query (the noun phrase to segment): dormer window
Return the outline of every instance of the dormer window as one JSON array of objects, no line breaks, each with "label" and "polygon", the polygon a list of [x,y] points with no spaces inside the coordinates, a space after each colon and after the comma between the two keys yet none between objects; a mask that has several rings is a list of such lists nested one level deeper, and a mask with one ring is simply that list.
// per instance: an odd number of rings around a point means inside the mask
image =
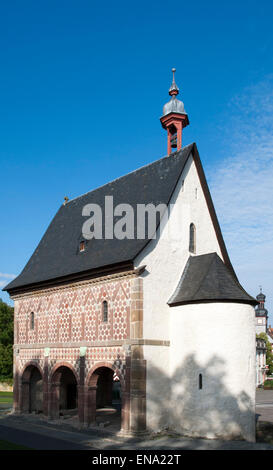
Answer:
[{"label": "dormer window", "polygon": [[82,241],[80,243],[79,251],[81,252],[85,251],[85,243],[86,242]]}]

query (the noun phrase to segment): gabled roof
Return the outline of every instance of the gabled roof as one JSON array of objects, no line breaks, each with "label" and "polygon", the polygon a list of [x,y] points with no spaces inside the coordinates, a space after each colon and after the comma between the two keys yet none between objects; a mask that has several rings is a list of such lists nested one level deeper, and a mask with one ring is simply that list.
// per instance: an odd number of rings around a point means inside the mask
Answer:
[{"label": "gabled roof", "polygon": [[209,302],[234,302],[247,303],[253,305],[257,304],[257,300],[247,294],[233,274],[226,266],[216,252],[197,256],[190,256],[183,272],[180,280],[174,293],[168,302],[171,307],[190,303]]},{"label": "gabled roof", "polygon": [[[79,245],[82,238],[82,224],[87,219],[82,216],[82,209],[86,204],[95,203],[104,208],[105,196],[113,196],[114,207],[122,203],[130,204],[134,209],[135,214],[137,204],[168,204],[187,161],[192,153],[223,257],[226,264],[236,277],[229,259],[209,191],[196,145],[192,144],[184,148],[150,164],[68,202],[60,207],[42,239],[21,274],[3,289],[11,293],[15,293],[61,282],[67,282],[72,279],[81,278],[99,270],[104,270],[110,267],[119,266],[130,263],[133,267],[133,261],[150,240],[146,237],[145,239],[129,239],[119,240],[115,238],[111,239],[93,239],[86,242],[86,248],[84,252],[79,252]],[[104,224],[104,210],[102,215]]]}]

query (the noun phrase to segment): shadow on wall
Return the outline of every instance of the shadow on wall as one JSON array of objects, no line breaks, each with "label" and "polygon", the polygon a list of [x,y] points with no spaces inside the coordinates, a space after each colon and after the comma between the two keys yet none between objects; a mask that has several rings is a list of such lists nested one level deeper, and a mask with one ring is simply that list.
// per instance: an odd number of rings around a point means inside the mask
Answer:
[{"label": "shadow on wall", "polygon": [[[149,431],[173,430],[184,436],[191,437],[215,438],[227,440],[234,439],[244,439],[251,442],[255,441],[255,382],[253,386],[253,397],[243,391],[237,394],[232,394],[229,389],[237,385],[238,390],[250,385],[246,383],[238,384],[228,380],[225,361],[215,355],[206,363],[202,365],[196,360],[195,356],[192,354],[187,356],[184,362],[172,373],[168,370],[164,371],[148,363],[147,371],[146,402],[147,414],[147,427]],[[29,399],[29,389],[30,383],[22,381],[22,389],[23,411],[28,412],[32,408]],[[14,398],[17,408],[19,404],[18,385],[17,394]],[[15,380],[19,384],[22,379],[21,375],[16,375]],[[249,377],[255,379],[255,374],[249,371]],[[241,376],[246,377],[247,373]]]},{"label": "shadow on wall", "polygon": [[[253,397],[242,391],[237,394],[232,394],[229,390],[227,382],[231,389],[237,385],[234,379],[228,383],[225,361],[214,355],[204,366],[197,362],[196,357],[192,354],[187,356],[184,362],[171,375],[165,374],[156,367],[148,366],[147,405],[147,427],[154,430],[160,430],[166,428],[172,429],[185,436],[226,439],[245,439],[249,441],[255,441],[255,385],[253,382]],[[249,388],[249,384],[240,383],[237,389],[243,389],[246,384]],[[251,370],[248,375],[251,379]]]}]

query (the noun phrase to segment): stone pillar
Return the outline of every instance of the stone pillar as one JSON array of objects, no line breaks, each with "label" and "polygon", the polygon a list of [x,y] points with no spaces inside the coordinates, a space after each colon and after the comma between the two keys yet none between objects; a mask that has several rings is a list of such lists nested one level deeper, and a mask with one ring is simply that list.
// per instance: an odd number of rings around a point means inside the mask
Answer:
[{"label": "stone pillar", "polygon": [[48,413],[49,419],[59,419],[59,410],[60,390],[60,382],[54,382],[48,385],[50,390],[49,395],[49,409]]},{"label": "stone pillar", "polygon": [[122,396],[121,397],[122,402],[121,405],[121,430],[124,434],[129,433],[130,429],[130,389],[131,367],[131,358],[129,354],[129,347],[126,352],[126,356],[125,377],[125,383],[124,387],[121,392]]},{"label": "stone pillar", "polygon": [[48,384],[48,356],[45,356],[44,366],[43,377],[43,412],[45,416],[48,416],[49,399]]},{"label": "stone pillar", "polygon": [[14,375],[13,392],[13,410],[16,414],[17,413],[20,411],[19,392],[19,374],[17,370]]},{"label": "stone pillar", "polygon": [[131,300],[131,306],[130,327],[130,339],[138,339],[143,338],[143,282],[142,278],[138,277],[132,279],[131,284],[131,290],[130,294]]},{"label": "stone pillar", "polygon": [[21,383],[20,392],[20,411],[23,413],[29,413],[30,409],[30,382],[31,381],[22,379]]},{"label": "stone pillar", "polygon": [[[129,428],[130,433],[135,434],[145,432],[146,428],[146,362],[144,359],[143,346],[137,344],[131,346],[130,357],[127,357],[126,362],[126,385],[125,387],[127,391],[125,394],[127,402],[129,399],[129,406],[127,403],[127,410],[129,407],[129,418],[126,416],[126,424]],[[139,277],[135,277],[131,283],[131,307],[130,330],[130,335],[132,340],[135,339],[139,340],[143,338],[143,280]],[[127,367],[128,369],[128,377],[127,374]]]},{"label": "stone pillar", "polygon": [[[85,389],[84,385],[85,379],[85,355],[80,355],[80,373],[78,389],[78,409],[79,421],[82,425],[85,421],[84,417],[85,411]],[[85,350],[84,353],[85,354]]]},{"label": "stone pillar", "polygon": [[132,348],[131,368],[130,387],[130,429],[131,433],[135,434],[145,432],[146,428],[146,362],[143,358],[143,350],[142,346],[136,346]]},{"label": "stone pillar", "polygon": [[20,376],[17,364],[17,353],[14,349],[14,360],[13,375],[14,379],[13,388],[13,409],[14,413],[19,413],[20,411]]},{"label": "stone pillar", "polygon": [[96,398],[97,386],[86,386],[85,389],[85,425],[89,426],[90,424],[95,422],[96,416]]}]

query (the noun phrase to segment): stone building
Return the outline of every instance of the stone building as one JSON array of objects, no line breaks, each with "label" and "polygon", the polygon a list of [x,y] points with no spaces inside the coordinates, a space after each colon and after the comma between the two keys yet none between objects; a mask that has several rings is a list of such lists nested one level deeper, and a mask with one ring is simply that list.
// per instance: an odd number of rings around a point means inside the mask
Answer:
[{"label": "stone building", "polygon": [[[266,297],[263,293],[261,288],[259,293],[256,297],[258,304],[255,309],[256,325],[256,335],[258,336],[262,333],[266,334],[267,339],[270,344],[271,342],[271,348],[273,345],[273,338],[271,326],[268,327],[268,312],[265,306],[265,301]],[[266,364],[266,341],[260,338],[256,338],[256,385],[259,386],[263,385],[264,381],[266,380],[268,368]]]},{"label": "stone building", "polygon": [[258,335],[261,333],[268,333],[268,312],[264,305],[266,296],[262,293],[262,289],[260,289],[260,292],[256,297],[258,304],[255,309],[256,325],[256,334]]},{"label": "stone building", "polygon": [[[42,412],[50,418],[58,419],[67,409],[74,410],[81,424],[87,426],[97,421],[98,409],[113,405],[113,378],[120,383],[121,405],[120,431],[128,435],[171,428],[185,435],[228,439],[238,437],[249,440],[255,440],[255,311],[256,300],[247,294],[239,283],[228,256],[202,166],[196,144],[182,147],[182,131],[190,123],[183,104],[177,97],[179,91],[174,79],[169,91],[171,99],[164,107],[161,123],[168,136],[168,155],[84,195],[72,200],[66,198],[21,274],[6,287],[15,304],[14,385],[14,411],[19,412]],[[138,210],[144,207],[144,227],[139,225]],[[102,224],[95,227],[95,207],[99,208],[97,215]],[[124,217],[124,205],[131,208]]]},{"label": "stone building", "polygon": [[259,387],[263,385],[266,379],[267,366],[266,363],[266,344],[265,340],[258,338],[256,338],[256,386]]}]

